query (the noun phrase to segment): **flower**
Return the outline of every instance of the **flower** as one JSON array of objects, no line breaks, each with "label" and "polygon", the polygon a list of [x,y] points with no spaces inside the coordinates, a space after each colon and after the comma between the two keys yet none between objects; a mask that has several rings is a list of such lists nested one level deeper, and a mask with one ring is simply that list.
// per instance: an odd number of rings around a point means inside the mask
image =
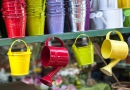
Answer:
[{"label": "flower", "polygon": [[62,84],[63,81],[61,76],[58,76],[55,80],[56,85],[58,85]]}]

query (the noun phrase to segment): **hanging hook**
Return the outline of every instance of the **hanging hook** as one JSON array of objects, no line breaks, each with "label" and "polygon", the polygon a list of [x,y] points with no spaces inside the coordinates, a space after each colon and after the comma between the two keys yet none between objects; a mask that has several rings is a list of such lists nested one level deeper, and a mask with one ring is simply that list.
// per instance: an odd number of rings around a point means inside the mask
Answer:
[{"label": "hanging hook", "polygon": [[19,39],[16,40],[19,42],[21,42],[21,40]]}]

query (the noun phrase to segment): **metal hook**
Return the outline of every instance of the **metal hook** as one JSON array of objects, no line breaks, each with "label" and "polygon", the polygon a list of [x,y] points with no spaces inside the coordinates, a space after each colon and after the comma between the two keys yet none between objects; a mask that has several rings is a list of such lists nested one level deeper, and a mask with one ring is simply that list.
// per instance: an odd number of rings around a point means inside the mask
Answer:
[{"label": "metal hook", "polygon": [[19,39],[16,41],[21,42],[21,40]]},{"label": "metal hook", "polygon": [[52,41],[53,40],[56,38],[52,37]]}]

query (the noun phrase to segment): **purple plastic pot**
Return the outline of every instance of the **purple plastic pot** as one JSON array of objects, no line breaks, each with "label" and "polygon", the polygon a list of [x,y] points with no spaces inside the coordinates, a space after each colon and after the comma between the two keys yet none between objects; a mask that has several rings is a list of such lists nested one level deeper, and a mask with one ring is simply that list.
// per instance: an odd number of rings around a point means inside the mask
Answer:
[{"label": "purple plastic pot", "polygon": [[54,4],[64,4],[64,0],[47,0],[47,3]]},{"label": "purple plastic pot", "polygon": [[49,4],[47,3],[46,5],[47,9],[52,9],[50,10],[55,9],[64,8],[64,4]]},{"label": "purple plastic pot", "polygon": [[65,14],[48,14],[48,12],[46,18],[47,16],[47,24],[48,30],[50,34],[60,34],[64,32],[64,20]]},{"label": "purple plastic pot", "polygon": [[65,14],[65,12],[54,12],[56,13],[50,12],[52,13],[46,12],[51,15],[60,14]]},{"label": "purple plastic pot", "polygon": [[63,7],[55,7],[53,8],[47,8],[47,11],[54,10],[65,10],[65,8]]},{"label": "purple plastic pot", "polygon": [[64,14],[65,12],[65,10],[63,9],[59,9],[55,10],[48,10],[47,12],[51,14],[59,13],[60,14]]}]

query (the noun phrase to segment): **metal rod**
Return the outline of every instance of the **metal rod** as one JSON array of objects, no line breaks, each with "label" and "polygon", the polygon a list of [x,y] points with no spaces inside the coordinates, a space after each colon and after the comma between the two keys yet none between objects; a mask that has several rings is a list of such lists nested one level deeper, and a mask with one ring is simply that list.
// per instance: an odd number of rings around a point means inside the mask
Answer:
[{"label": "metal rod", "polygon": [[[105,65],[107,65],[106,61],[105,61],[95,46],[94,47],[97,53],[100,57],[102,61],[103,61]],[[117,82],[120,86],[121,84],[113,72],[112,74],[114,78]]]}]

